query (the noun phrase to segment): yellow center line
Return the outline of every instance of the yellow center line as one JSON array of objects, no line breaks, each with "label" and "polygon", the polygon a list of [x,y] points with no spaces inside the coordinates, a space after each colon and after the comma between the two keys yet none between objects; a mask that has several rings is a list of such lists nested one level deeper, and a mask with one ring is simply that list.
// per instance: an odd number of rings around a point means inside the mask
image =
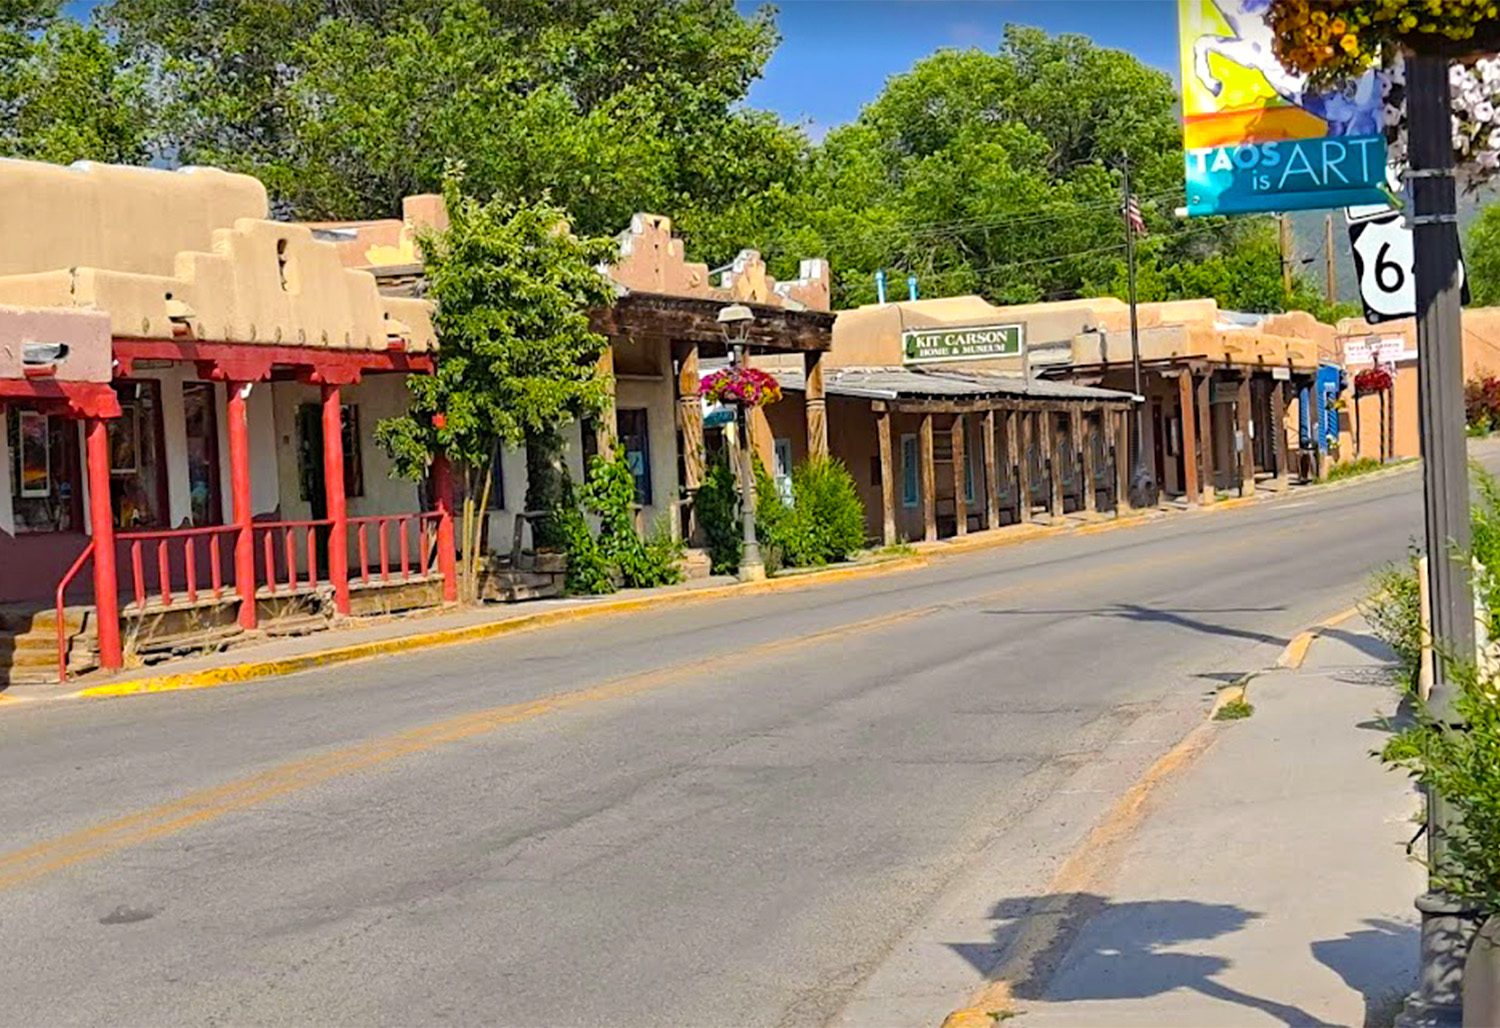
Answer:
[{"label": "yellow center line", "polygon": [[1258,542],[1240,537],[1189,554],[1123,562],[1051,576],[1039,583],[1014,584],[986,594],[886,614],[798,636],[762,643],[671,666],[623,676],[594,686],[486,709],[272,767],[264,772],[184,795],[178,799],[0,856],[0,890],[26,883],[67,867],[218,819],[223,816],[342,776],[535,719],[603,702],[631,697],[698,674],[704,682],[720,680],[714,673],[731,666],[968,606],[982,605],[1023,591],[1029,595],[1115,578],[1143,568],[1152,570],[1189,560],[1201,560],[1207,549],[1238,549]]}]

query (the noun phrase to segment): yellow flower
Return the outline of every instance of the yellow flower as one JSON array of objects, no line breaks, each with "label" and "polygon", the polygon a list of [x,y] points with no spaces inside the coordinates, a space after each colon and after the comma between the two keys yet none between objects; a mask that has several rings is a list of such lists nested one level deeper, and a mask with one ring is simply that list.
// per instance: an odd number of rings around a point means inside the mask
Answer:
[{"label": "yellow flower", "polygon": [[1311,17],[1313,22],[1320,26],[1326,24],[1328,20],[1326,12],[1320,10],[1312,13]]},{"label": "yellow flower", "polygon": [[1358,47],[1358,41],[1354,35],[1350,34],[1346,34],[1341,38],[1340,43],[1341,48],[1347,53],[1351,55],[1355,53]]},{"label": "yellow flower", "polygon": [[1346,32],[1347,28],[1346,22],[1342,18],[1336,17],[1330,23],[1329,28],[1331,33],[1335,35],[1342,35]]}]

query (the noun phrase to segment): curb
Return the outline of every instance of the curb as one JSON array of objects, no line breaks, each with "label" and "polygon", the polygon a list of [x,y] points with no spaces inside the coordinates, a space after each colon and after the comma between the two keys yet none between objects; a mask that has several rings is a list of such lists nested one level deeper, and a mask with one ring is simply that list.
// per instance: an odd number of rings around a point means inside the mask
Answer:
[{"label": "curb", "polygon": [[279,659],[244,662],[221,667],[100,684],[54,698],[96,699],[207,688],[320,668],[380,656],[483,640],[516,632],[599,617],[736,596],[792,590],[856,578],[868,577],[926,566],[927,560],[918,556],[744,583],[608,601],[512,616],[492,622],[337,647]]},{"label": "curb", "polygon": [[[1125,842],[1144,818],[1146,804],[1152,793],[1175,775],[1187,769],[1210,746],[1221,727],[1214,718],[1226,704],[1246,698],[1250,682],[1261,672],[1252,672],[1218,691],[1205,719],[1192,728],[1121,795],[1088,834],[1082,844],[1067,856],[1045,889],[1045,895],[1086,891],[1106,866],[1110,848]],[[1012,982],[1025,979],[1032,962],[1066,939],[1064,921],[1058,913],[1042,911],[1034,916],[1007,949],[1001,963],[981,988],[971,995],[966,1005],[949,1013],[940,1028],[991,1028],[1017,1011]],[[1269,670],[1300,667],[1312,642],[1319,634],[1357,615],[1358,607],[1350,607],[1295,635]],[[1254,497],[1245,497],[1244,502],[1255,502]]]}]

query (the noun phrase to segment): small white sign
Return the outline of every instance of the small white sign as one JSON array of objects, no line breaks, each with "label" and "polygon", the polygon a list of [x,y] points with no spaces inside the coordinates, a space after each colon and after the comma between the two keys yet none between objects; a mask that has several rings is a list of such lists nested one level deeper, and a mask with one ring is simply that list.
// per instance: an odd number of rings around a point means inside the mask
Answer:
[{"label": "small white sign", "polygon": [[1271,368],[1273,380],[1289,381],[1291,377],[1291,368],[1282,366],[1275,366]]},{"label": "small white sign", "polygon": [[1404,336],[1388,336],[1375,338],[1373,342],[1369,337],[1345,339],[1343,347],[1343,363],[1347,366],[1373,364],[1378,357],[1379,363],[1387,365],[1416,359],[1418,353],[1414,347],[1409,348]]}]

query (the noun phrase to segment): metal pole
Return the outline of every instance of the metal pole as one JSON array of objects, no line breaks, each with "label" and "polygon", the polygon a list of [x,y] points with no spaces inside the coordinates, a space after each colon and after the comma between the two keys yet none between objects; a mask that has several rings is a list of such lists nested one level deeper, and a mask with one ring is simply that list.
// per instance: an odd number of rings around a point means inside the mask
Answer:
[{"label": "metal pole", "polygon": [[[1122,210],[1126,239],[1128,278],[1128,291],[1134,392],[1137,397],[1143,397],[1137,312],[1136,271],[1134,237],[1135,232],[1129,216],[1131,193],[1128,152],[1122,152],[1122,179],[1123,201]],[[1135,448],[1132,481],[1136,507],[1156,506],[1154,475],[1146,445],[1144,400],[1136,400],[1135,405]]]},{"label": "metal pole", "polygon": [[1337,301],[1336,252],[1334,246],[1334,236],[1333,215],[1330,213],[1325,216],[1325,280],[1326,300],[1328,304],[1334,305]]},{"label": "metal pole", "polygon": [[[1475,627],[1469,568],[1471,540],[1464,417],[1460,294],[1447,58],[1432,54],[1407,54],[1407,85],[1418,332],[1419,410],[1423,467],[1426,550],[1436,650],[1429,707],[1439,721],[1453,726],[1453,663],[1472,662],[1475,652]],[[1421,970],[1418,991],[1409,998],[1397,1025],[1461,1025],[1461,975],[1475,912],[1469,905],[1430,887],[1415,903],[1421,914]],[[1446,831],[1453,814],[1441,800],[1429,793],[1427,811],[1429,867],[1443,862]]]},{"label": "metal pole", "polygon": [[[741,470],[743,549],[739,572],[740,581],[757,581],[765,578],[765,569],[756,534],[757,491],[754,470],[754,447],[751,437],[748,407],[742,403],[738,405],[737,415],[741,434]],[[736,348],[736,363],[742,367],[746,366],[745,350],[742,345]]]}]

